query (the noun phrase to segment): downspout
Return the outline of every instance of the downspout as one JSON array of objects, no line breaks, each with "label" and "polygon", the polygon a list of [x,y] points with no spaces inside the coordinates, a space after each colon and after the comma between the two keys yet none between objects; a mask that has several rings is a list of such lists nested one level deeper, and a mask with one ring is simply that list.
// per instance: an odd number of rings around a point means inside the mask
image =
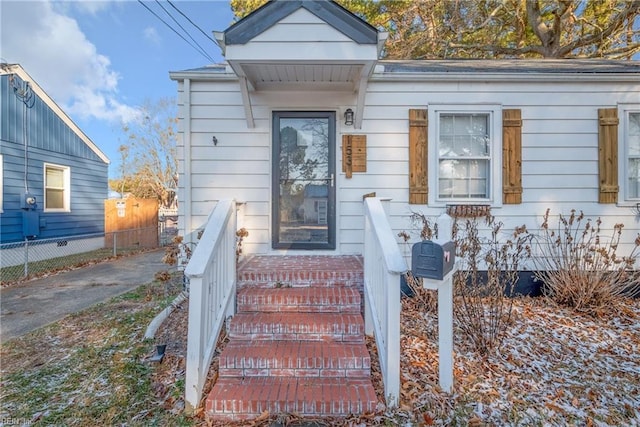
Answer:
[{"label": "downspout", "polygon": [[184,193],[183,207],[184,217],[184,233],[185,241],[189,243],[194,243],[194,239],[192,235],[192,188],[191,165],[191,98],[190,79],[184,79],[183,88],[184,119],[183,136],[183,156],[184,162],[183,179],[184,185],[183,189]]}]

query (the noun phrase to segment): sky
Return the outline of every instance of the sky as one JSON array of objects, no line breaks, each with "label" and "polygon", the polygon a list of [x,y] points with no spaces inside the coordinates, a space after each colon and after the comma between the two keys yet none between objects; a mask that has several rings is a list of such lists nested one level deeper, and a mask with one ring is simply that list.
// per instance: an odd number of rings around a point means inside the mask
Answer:
[{"label": "sky", "polygon": [[[26,71],[110,159],[109,178],[120,176],[118,147],[124,142],[122,125],[135,117],[139,107],[146,102],[168,97],[177,98],[177,83],[169,79],[169,72],[194,68],[223,61],[220,49],[208,37],[214,38],[212,32],[225,30],[232,22],[233,16],[228,0],[170,0],[144,1],[144,5],[135,0],[94,1],[90,0],[0,0],[0,62],[19,63]],[[149,8],[191,43],[185,41],[144,6]],[[200,28],[201,32],[170,5],[175,6]],[[188,31],[188,36],[165,11],[163,7]],[[190,36],[202,47],[205,53],[200,53]]]}]

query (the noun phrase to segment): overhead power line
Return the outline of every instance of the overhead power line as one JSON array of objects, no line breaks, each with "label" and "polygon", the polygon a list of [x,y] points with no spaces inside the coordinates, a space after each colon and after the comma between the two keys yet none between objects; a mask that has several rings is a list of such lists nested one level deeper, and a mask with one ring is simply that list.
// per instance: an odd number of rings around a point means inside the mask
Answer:
[{"label": "overhead power line", "polygon": [[175,6],[171,0],[167,0],[168,3],[179,13],[186,19],[207,38],[220,48],[220,46],[217,41],[208,34],[199,26],[195,23],[185,14],[176,6]]},{"label": "overhead power line", "polygon": [[[215,62],[215,60],[209,55],[206,52],[199,44],[194,45],[193,43],[188,40],[173,27],[155,12],[145,4],[142,0],[138,0],[139,3],[165,25],[188,44],[211,62]],[[164,7],[162,8],[171,16]],[[182,26],[179,27],[183,29],[186,32]],[[189,37],[193,38],[189,34]]]},{"label": "overhead power line", "polygon": [[[206,51],[191,35],[178,21],[165,7],[161,4],[159,0],[155,0],[156,2],[163,10],[184,32],[193,42],[196,46],[197,45],[201,52],[205,52],[206,54]],[[215,61],[207,54],[207,57],[213,62]]]}]

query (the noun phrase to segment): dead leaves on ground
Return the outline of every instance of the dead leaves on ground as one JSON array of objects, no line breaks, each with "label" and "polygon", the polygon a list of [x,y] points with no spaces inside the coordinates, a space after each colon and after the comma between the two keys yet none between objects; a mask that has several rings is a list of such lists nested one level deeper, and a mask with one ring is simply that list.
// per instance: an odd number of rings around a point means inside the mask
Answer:
[{"label": "dead leaves on ground", "polygon": [[[401,333],[401,406],[395,410],[338,420],[316,420],[317,425],[358,426],[390,425],[441,426],[455,424],[472,426],[549,424],[554,425],[627,425],[640,422],[640,305],[640,301],[628,301],[614,317],[595,318],[557,307],[551,307],[538,299],[517,299],[514,304],[514,319],[502,347],[485,358],[481,358],[454,336],[454,393],[443,393],[438,384],[437,314],[410,299],[403,298]],[[302,420],[294,414],[262,414],[259,418],[234,426],[265,426],[277,421],[285,425],[293,425]],[[367,344],[372,356],[372,379],[380,401],[384,401],[384,390],[375,342],[367,336]],[[200,425],[221,426],[208,420],[202,412],[197,418]],[[208,384],[213,382],[217,368],[214,360]]]},{"label": "dead leaves on ground", "polygon": [[443,393],[438,386],[437,314],[420,310],[412,300],[404,298],[402,314],[401,360],[402,381],[400,409],[411,412],[416,423],[423,425],[439,425],[462,424],[474,425],[571,424],[627,425],[640,422],[640,305],[640,301],[626,301],[615,317],[593,317],[556,307],[550,307],[541,300],[523,298],[515,301],[514,312],[515,322],[509,327],[503,347],[482,359],[454,335],[454,394]]}]

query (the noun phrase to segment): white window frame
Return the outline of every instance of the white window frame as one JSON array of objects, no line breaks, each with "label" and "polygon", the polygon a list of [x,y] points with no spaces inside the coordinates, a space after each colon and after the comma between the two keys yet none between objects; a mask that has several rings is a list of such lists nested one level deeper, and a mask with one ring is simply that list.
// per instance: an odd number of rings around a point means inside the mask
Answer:
[{"label": "white window frame", "polygon": [[[44,205],[43,212],[70,212],[70,196],[71,190],[70,169],[69,167],[50,163],[44,163],[43,170],[43,191]],[[55,169],[63,171],[63,179],[64,183],[62,188],[63,192],[63,208],[48,208],[47,205],[47,169]]]},{"label": "white window frame", "polygon": [[630,121],[628,117],[632,114],[640,114],[640,104],[626,104],[618,106],[618,114],[619,120],[618,135],[619,182],[619,197],[618,195],[619,204],[633,206],[640,202],[640,196],[636,198],[630,197],[630,191],[628,179],[629,175],[629,135],[630,131],[629,126]]},{"label": "white window frame", "polygon": [[[497,104],[429,104],[428,109],[428,159],[429,205],[439,207],[450,205],[479,204],[489,204],[494,207],[502,207],[502,106]],[[439,152],[440,116],[444,114],[485,114],[489,116],[488,120],[490,144],[490,157],[489,194],[487,198],[441,198],[439,194]]]}]

